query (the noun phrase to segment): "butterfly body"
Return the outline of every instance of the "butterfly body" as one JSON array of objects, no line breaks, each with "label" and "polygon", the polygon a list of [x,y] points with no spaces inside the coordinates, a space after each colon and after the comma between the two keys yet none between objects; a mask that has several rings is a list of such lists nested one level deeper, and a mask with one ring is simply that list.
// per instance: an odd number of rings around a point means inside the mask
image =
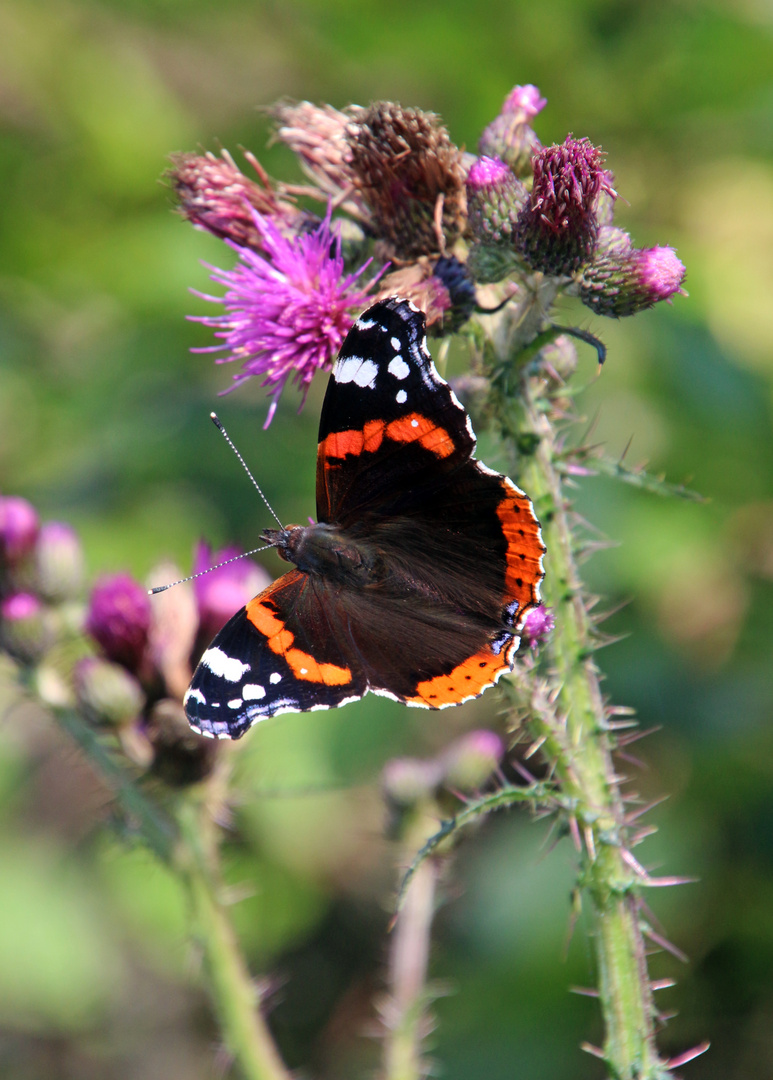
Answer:
[{"label": "butterfly body", "polygon": [[329,382],[321,416],[317,458],[317,524],[265,531],[264,538],[295,567],[256,597],[229,621],[202,657],[185,700],[191,725],[206,735],[236,738],[264,716],[342,705],[370,691],[416,706],[439,709],[475,697],[512,667],[523,616],[538,603],[544,548],[530,501],[511,481],[474,459],[475,439],[468,416],[434,368],[426,346],[423,316],[408,302],[392,299],[378,302],[358,320],[343,345]]}]

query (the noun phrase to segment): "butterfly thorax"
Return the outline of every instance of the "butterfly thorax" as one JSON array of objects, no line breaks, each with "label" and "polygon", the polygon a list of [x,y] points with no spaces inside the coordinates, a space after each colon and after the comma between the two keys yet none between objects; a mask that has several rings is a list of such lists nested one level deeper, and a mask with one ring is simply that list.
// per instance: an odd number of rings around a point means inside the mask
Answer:
[{"label": "butterfly thorax", "polygon": [[266,530],[262,535],[261,539],[276,546],[277,553],[285,560],[294,564],[302,571],[342,584],[363,587],[380,579],[382,575],[381,562],[372,546],[359,540],[354,540],[337,527],[329,524],[318,523],[307,526],[292,525],[279,530]]}]

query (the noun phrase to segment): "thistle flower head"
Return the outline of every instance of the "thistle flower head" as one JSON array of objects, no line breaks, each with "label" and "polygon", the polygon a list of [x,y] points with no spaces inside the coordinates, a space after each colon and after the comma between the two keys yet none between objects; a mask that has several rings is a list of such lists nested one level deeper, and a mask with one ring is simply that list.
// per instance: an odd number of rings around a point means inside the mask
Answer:
[{"label": "thistle flower head", "polygon": [[97,657],[89,656],[78,661],[73,672],[74,687],[78,704],[92,723],[115,727],[120,727],[132,722],[139,716],[145,703],[145,696],[139,683],[134,676],[119,664]]},{"label": "thistle flower head", "polygon": [[465,172],[462,153],[451,141],[446,130],[436,115],[390,102],[377,102],[356,116],[347,129],[349,163],[357,192],[370,210],[373,230],[381,239],[388,256],[406,260],[442,252],[443,245],[452,245],[464,230],[466,223]]},{"label": "thistle flower head", "polygon": [[257,175],[257,181],[243,174],[226,150],[220,158],[211,153],[200,155],[189,153],[172,156],[172,167],[167,174],[175,190],[181,214],[197,228],[207,231],[218,237],[255,250],[261,250],[261,235],[255,224],[253,212],[259,213],[290,229],[300,228],[305,216],[293,203],[281,198],[273,191],[267,174],[254,156],[248,152],[245,156]]},{"label": "thistle flower head", "polygon": [[516,175],[520,177],[528,175],[532,156],[542,146],[530,125],[535,116],[542,110],[547,102],[536,86],[529,84],[515,86],[505,99],[500,113],[484,130],[478,143],[481,155],[500,158],[508,164]]},{"label": "thistle flower head", "polygon": [[580,269],[576,277],[582,302],[599,314],[614,317],[633,315],[652,306],[660,300],[669,300],[676,293],[685,294],[682,285],[686,270],[671,246],[643,249],[634,249],[626,233],[618,229],[606,227],[600,230],[598,246],[591,262]]},{"label": "thistle flower head", "polygon": [[23,663],[32,663],[39,659],[51,643],[52,636],[45,617],[45,611],[39,598],[30,592],[15,592],[5,597],[0,603],[0,643],[7,652]]},{"label": "thistle flower head", "polygon": [[33,549],[39,530],[39,519],[34,507],[25,499],[15,496],[0,497],[0,561],[11,564],[21,559]]},{"label": "thistle flower head", "polygon": [[330,211],[315,231],[287,239],[271,220],[254,213],[254,221],[261,238],[262,254],[230,242],[239,255],[239,264],[231,271],[213,268],[212,279],[226,288],[225,297],[204,296],[208,300],[225,305],[224,316],[190,317],[212,328],[224,344],[194,351],[230,351],[217,362],[240,361],[243,370],[233,377],[236,386],[251,376],[261,377],[273,400],[265,426],[270,423],[283,388],[290,377],[305,393],[316,371],[330,365],[353,322],[352,312],[365,306],[366,295],[375,278],[363,288],[355,284],[368,262],[354,274],[345,274],[339,234],[330,229]]},{"label": "thistle flower head", "polygon": [[120,573],[102,578],[95,584],[91,594],[85,625],[87,631],[103,649],[108,658],[122,664],[132,672],[138,669],[147,643],[151,617],[150,603],[146,590],[127,574]]},{"label": "thistle flower head", "polygon": [[451,788],[465,791],[476,790],[487,780],[503,756],[505,748],[503,742],[497,734],[484,728],[466,733],[450,745],[443,755],[443,761],[445,769],[444,783]]},{"label": "thistle flower head", "polygon": [[[349,149],[347,138],[348,124],[361,111],[354,106],[342,112],[329,105],[319,106],[307,101],[296,102],[278,102],[268,111],[277,124],[276,138],[287,145],[298,156],[302,169],[318,188],[320,196],[336,198],[353,186],[354,178],[348,161]],[[344,205],[359,217],[367,216],[362,204],[352,203],[352,195]]]},{"label": "thistle flower head", "polygon": [[597,202],[602,192],[614,195],[611,175],[603,168],[603,153],[587,139],[576,139],[570,134],[563,144],[547,147],[537,153],[532,161],[534,178],[531,196],[519,215],[516,233],[516,246],[522,256],[532,268],[554,276],[571,274],[592,255],[596,245],[598,231]]},{"label": "thistle flower head", "polygon": [[[237,547],[228,547],[213,553],[209,545],[201,540],[196,548],[193,565],[193,574],[199,574],[220,563],[227,564],[195,578],[193,584],[201,634],[209,639],[220,630],[234,613],[271,582],[267,572],[249,559],[238,558],[241,553]],[[231,558],[238,561],[228,562]]]}]

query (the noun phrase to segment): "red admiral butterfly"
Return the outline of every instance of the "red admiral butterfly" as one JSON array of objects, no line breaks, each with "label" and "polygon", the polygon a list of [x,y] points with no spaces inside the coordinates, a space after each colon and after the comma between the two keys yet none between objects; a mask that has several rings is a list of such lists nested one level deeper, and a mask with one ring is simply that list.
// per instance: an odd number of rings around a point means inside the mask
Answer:
[{"label": "red admiral butterfly", "polygon": [[321,414],[317,460],[317,524],[265,530],[262,538],[295,566],[236,613],[204,652],[184,701],[191,726],[208,736],[238,738],[257,720],[285,712],[324,709],[357,700],[369,691],[418,707],[443,708],[476,697],[512,667],[524,614],[538,603],[544,547],[530,500],[509,480],[474,459],[475,438],[468,415],[433,365],[426,343],[424,316],[411,303],[394,298],[376,303],[359,318],[345,340],[331,374]]}]

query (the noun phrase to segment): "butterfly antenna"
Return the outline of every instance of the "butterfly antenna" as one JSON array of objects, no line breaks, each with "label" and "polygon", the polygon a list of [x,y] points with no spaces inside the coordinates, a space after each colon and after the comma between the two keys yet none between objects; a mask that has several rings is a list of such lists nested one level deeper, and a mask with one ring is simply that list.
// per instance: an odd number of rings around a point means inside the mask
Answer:
[{"label": "butterfly antenna", "polygon": [[241,464],[258,493],[272,515],[282,529],[283,525],[256,481],[241,454],[234,444],[224,427],[215,413],[213,411],[210,415],[213,422],[223,436]]},{"label": "butterfly antenna", "polygon": [[239,555],[235,556],[208,568],[204,570],[165,585],[154,587],[148,590],[148,595],[155,595],[180,584],[193,580],[222,567],[228,565],[253,554],[267,550],[276,546],[276,544],[267,544]]}]

